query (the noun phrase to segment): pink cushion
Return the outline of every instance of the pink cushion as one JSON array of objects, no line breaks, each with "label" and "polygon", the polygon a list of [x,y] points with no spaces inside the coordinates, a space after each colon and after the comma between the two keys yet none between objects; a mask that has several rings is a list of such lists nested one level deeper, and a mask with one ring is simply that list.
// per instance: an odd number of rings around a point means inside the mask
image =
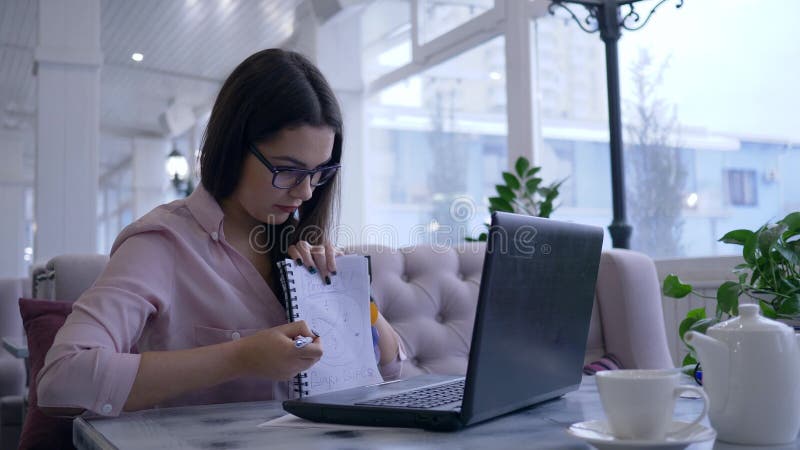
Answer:
[{"label": "pink cushion", "polygon": [[585,365],[583,369],[584,374],[589,375],[594,375],[598,372],[608,370],[616,370],[623,369],[623,366],[615,356],[611,354],[607,354],[602,357]]},{"label": "pink cushion", "polygon": [[28,344],[30,369],[28,408],[19,443],[19,449],[72,449],[72,419],[51,417],[44,414],[37,406],[36,382],[37,376],[43,365],[47,352],[52,345],[56,334],[72,310],[72,303],[51,300],[24,299],[20,298],[19,305]]}]

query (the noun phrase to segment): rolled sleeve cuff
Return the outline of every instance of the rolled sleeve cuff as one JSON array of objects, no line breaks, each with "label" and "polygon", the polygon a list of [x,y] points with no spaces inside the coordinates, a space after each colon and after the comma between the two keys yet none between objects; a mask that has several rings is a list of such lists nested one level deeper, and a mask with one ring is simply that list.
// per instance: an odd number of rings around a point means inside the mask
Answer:
[{"label": "rolled sleeve cuff", "polygon": [[119,353],[112,353],[109,357],[106,366],[110,368],[109,373],[105,374],[99,393],[92,408],[95,413],[105,416],[117,416],[121,413],[130,393],[137,374],[142,355],[137,354]]},{"label": "rolled sleeve cuff", "polygon": [[402,371],[404,363],[407,359],[407,355],[400,337],[395,332],[396,340],[398,344],[398,354],[395,359],[385,364],[379,365],[379,370],[385,381],[400,379],[402,375]]}]

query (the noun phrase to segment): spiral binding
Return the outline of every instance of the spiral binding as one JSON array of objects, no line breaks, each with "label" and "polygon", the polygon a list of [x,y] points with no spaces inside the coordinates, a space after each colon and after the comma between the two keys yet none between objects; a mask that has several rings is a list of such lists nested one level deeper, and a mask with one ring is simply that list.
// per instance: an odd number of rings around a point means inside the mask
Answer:
[{"label": "spiral binding", "polygon": [[[278,263],[281,275],[280,279],[282,288],[284,293],[284,298],[285,308],[287,312],[287,321],[292,322],[299,318],[298,307],[296,304],[297,297],[291,293],[296,293],[296,287],[289,287],[289,285],[295,285],[295,281],[293,278],[293,270],[291,270],[291,262],[287,260]],[[291,383],[293,392],[297,393],[300,398],[309,395],[308,382],[303,380],[308,378],[308,374],[304,372],[300,372]]]}]

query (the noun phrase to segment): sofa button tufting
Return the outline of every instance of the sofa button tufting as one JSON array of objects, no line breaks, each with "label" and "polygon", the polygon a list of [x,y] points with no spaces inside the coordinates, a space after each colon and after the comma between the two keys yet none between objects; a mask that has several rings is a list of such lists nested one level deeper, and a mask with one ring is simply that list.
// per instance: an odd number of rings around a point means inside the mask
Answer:
[{"label": "sofa button tufting", "polygon": [[460,280],[464,280],[465,279],[465,275],[462,273],[458,273],[458,275],[457,275]]},{"label": "sofa button tufting", "polygon": [[444,319],[442,315],[441,314],[437,314],[435,317],[436,322],[441,323],[445,322],[444,321]]},{"label": "sofa button tufting", "polygon": [[409,279],[408,275],[404,274],[403,275],[402,273],[401,278],[404,282],[408,282],[409,280]]}]

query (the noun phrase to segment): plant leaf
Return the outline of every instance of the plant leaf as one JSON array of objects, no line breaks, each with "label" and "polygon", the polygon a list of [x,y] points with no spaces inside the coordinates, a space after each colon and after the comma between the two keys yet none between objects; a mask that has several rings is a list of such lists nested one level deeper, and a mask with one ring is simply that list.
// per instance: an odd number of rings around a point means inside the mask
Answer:
[{"label": "plant leaf", "polygon": [[686,332],[690,331],[691,327],[697,322],[706,318],[705,308],[698,308],[689,311],[686,318],[682,320],[679,326],[679,337],[683,340]]},{"label": "plant leaf", "polygon": [[722,311],[728,314],[735,315],[738,313],[738,298],[741,291],[741,288],[739,283],[731,281],[726,281],[718,288],[716,297],[719,306]]},{"label": "plant leaf", "polygon": [[754,265],[756,258],[755,253],[758,237],[756,233],[755,233],[747,239],[743,247],[743,257],[745,261],[751,265]]},{"label": "plant leaf", "polygon": [[718,322],[715,318],[707,318],[698,320],[691,325],[689,331],[695,331],[700,333],[705,334],[708,328]]},{"label": "plant leaf", "polygon": [[520,178],[524,178],[527,171],[530,165],[528,160],[523,157],[519,157],[515,164],[515,169]]},{"label": "plant leaf", "polygon": [[731,244],[744,245],[749,238],[754,234],[752,231],[744,229],[738,229],[726,233],[723,237],[719,239],[719,242],[722,242]]},{"label": "plant leaf", "polygon": [[513,191],[504,185],[495,185],[496,189],[498,193],[501,198],[509,203],[513,201],[516,197]]},{"label": "plant leaf", "polygon": [[774,308],[768,303],[763,300],[759,300],[759,303],[761,311],[764,316],[765,317],[773,319],[777,318],[777,314]]},{"label": "plant leaf", "polygon": [[520,188],[520,182],[518,178],[512,174],[508,172],[503,172],[502,174],[503,178],[506,183],[507,186],[511,189],[516,190]]},{"label": "plant leaf", "polygon": [[535,167],[530,168],[525,174],[525,178],[530,178],[541,170],[541,167],[533,166]]},{"label": "plant leaf", "polygon": [[489,200],[491,206],[497,211],[514,212],[514,210],[510,203],[502,198],[498,197],[490,197]]},{"label": "plant leaf", "polygon": [[700,319],[686,317],[688,318],[683,319],[679,325],[678,335],[683,342],[685,333],[689,331],[691,326]]},{"label": "plant leaf", "polygon": [[684,283],[674,274],[669,274],[664,280],[662,286],[662,293],[666,296],[676,298],[682,298],[687,296],[692,290],[692,286]]},{"label": "plant leaf", "polygon": [[791,318],[796,317],[800,311],[800,294],[797,294],[789,298],[785,298],[781,303],[777,310],[775,311],[778,315]]},{"label": "plant leaf", "polygon": [[758,247],[762,257],[770,258],[770,252],[778,242],[782,234],[787,228],[785,224],[777,224],[779,225],[772,226],[768,228],[764,227],[758,234]]},{"label": "plant leaf", "polygon": [[789,214],[779,222],[786,225],[789,232],[795,232],[800,231],[800,211],[796,211]]},{"label": "plant leaf", "polygon": [[688,311],[687,314],[687,318],[692,318],[700,320],[700,319],[704,319],[708,316],[706,316],[706,311],[704,307],[700,307]]},{"label": "plant leaf", "polygon": [[784,257],[789,263],[796,266],[800,265],[800,254],[796,251],[794,251],[789,247],[778,242],[775,247],[778,253]]},{"label": "plant leaf", "polygon": [[[684,358],[681,365],[683,366],[687,366],[692,365],[690,366],[695,366],[699,363],[698,362],[692,354],[693,353],[688,353]],[[693,368],[692,371],[694,370]]]},{"label": "plant leaf", "polygon": [[526,181],[526,191],[530,193],[533,193],[537,191],[538,187],[542,180],[541,178],[532,178]]},{"label": "plant leaf", "polygon": [[540,208],[538,217],[547,218],[549,218],[551,213],[554,209],[551,201],[547,200],[545,200],[540,204]]}]

